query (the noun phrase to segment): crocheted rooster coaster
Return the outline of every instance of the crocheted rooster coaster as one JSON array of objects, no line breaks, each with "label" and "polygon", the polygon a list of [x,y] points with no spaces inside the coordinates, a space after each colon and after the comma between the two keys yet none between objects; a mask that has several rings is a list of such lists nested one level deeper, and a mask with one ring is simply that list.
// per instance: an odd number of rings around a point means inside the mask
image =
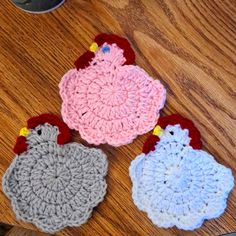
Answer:
[{"label": "crocheted rooster coaster", "polygon": [[131,179],[133,184],[132,195],[134,202],[139,209],[146,212],[153,223],[160,227],[166,228],[176,226],[181,229],[190,230],[200,227],[205,219],[210,219],[218,217],[224,212],[228,195],[234,185],[234,181],[231,170],[217,163],[211,155],[201,149],[200,133],[191,121],[178,115],[172,115],[162,118],[160,118],[156,127],[154,130],[154,134],[149,137],[143,148],[143,153],[132,162],[129,170]]},{"label": "crocheted rooster coaster", "polygon": [[107,168],[108,164],[105,154],[100,150],[92,148],[88,148],[78,143],[69,143],[71,138],[69,128],[56,115],[44,114],[28,120],[28,127],[22,129],[16,143],[14,150],[17,155],[3,177],[3,189],[5,193],[11,201],[13,209],[18,219],[33,223],[44,232],[53,233],[67,226],[79,226],[87,221],[91,215],[93,209],[98,203],[102,201],[106,192],[106,182],[104,178],[107,173]]},{"label": "crocheted rooster coaster", "polygon": [[76,69],[69,70],[63,77],[59,85],[61,97],[63,101],[62,106],[62,115],[63,119],[71,129],[79,131],[83,139],[90,143],[97,144],[107,143],[114,146],[118,146],[131,143],[136,136],[148,132],[153,129],[159,116],[159,111],[164,105],[166,94],[165,88],[158,80],[154,80],[142,69],[138,66],[132,65],[135,60],[135,55],[127,39],[115,35],[101,34],[95,37],[95,42],[91,45],[90,50],[83,54],[75,63]]}]

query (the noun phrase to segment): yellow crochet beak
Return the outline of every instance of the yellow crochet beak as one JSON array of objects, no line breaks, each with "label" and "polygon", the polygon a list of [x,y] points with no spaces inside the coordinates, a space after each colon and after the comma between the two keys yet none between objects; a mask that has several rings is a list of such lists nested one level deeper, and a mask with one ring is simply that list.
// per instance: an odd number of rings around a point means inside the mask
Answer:
[{"label": "yellow crochet beak", "polygon": [[89,50],[90,51],[95,53],[98,49],[98,44],[95,42],[93,42],[90,47]]},{"label": "yellow crochet beak", "polygon": [[24,127],[20,130],[20,134],[18,135],[23,136],[27,136],[30,132],[28,128]]},{"label": "yellow crochet beak", "polygon": [[153,133],[153,135],[158,136],[160,136],[158,137],[162,136],[163,132],[163,129],[158,125],[154,128]]}]

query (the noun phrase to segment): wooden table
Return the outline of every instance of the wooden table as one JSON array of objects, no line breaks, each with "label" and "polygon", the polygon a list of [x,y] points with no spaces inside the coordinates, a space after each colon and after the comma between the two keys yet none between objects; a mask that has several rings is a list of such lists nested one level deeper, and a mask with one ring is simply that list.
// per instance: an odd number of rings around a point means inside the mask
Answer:
[{"label": "wooden table", "polygon": [[[178,112],[184,116],[193,120],[201,131],[204,149],[213,154],[219,162],[231,168],[236,177],[236,134],[235,130],[236,118],[236,1],[220,0],[139,0],[95,1],[69,0],[61,8],[49,14],[39,15],[28,14],[17,9],[8,1],[0,1],[0,145],[1,149],[0,178],[13,160],[12,148],[19,129],[25,125],[28,118],[32,116],[47,112],[59,114],[61,102],[58,92],[58,84],[63,74],[72,67],[75,59],[85,51],[93,40],[94,36],[100,32],[108,32],[126,36],[130,41],[136,53],[136,63],[143,68],[156,79],[160,79],[166,87],[168,92],[167,102],[162,115]],[[57,235],[136,235],[218,235],[236,230],[236,189],[231,193],[226,212],[222,217],[205,223],[203,227],[193,232],[180,231],[175,228],[166,230],[155,227],[147,217],[145,213],[140,212],[134,205],[131,198],[131,182],[127,172],[130,163],[140,151],[143,143],[148,135],[143,135],[135,140],[132,144],[117,148],[106,145],[99,146],[105,151],[109,158],[108,191],[105,201],[97,207],[88,223],[79,228],[68,228]],[[1,205],[0,214],[0,221],[9,224],[34,229],[34,226],[17,221],[11,209],[9,200],[0,192]],[[76,132],[74,139],[85,144]]]}]

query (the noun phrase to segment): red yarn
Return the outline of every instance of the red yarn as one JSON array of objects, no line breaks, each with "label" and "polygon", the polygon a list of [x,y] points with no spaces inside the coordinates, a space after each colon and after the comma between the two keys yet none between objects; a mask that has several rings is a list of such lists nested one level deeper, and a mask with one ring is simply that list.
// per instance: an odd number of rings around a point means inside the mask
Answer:
[{"label": "red yarn", "polygon": [[[96,36],[94,41],[99,45],[97,46],[101,46],[104,42],[108,42],[107,39],[108,41],[108,36],[107,38],[108,34],[104,33],[102,33]],[[111,35],[110,36],[111,38]]]},{"label": "red yarn", "polygon": [[[63,144],[67,143],[71,141],[71,135],[70,130],[66,124],[58,117],[56,115],[50,114],[44,114],[30,118],[27,122],[27,128],[32,129],[33,129],[38,126],[38,125],[47,123],[53,126],[57,126],[60,132],[57,138],[57,143],[59,144]],[[17,139],[14,149],[13,149],[16,154],[19,154],[27,150],[28,145],[26,141],[27,141],[25,136],[19,136]]]},{"label": "red yarn", "polygon": [[147,139],[143,146],[142,151],[143,153],[148,154],[150,151],[154,151],[155,150],[155,146],[158,141],[160,140],[158,136],[154,135],[150,135]]},{"label": "red yarn", "polygon": [[[120,48],[124,50],[124,52],[123,54],[126,59],[126,61],[124,64],[128,65],[129,64],[133,64],[135,61],[135,54],[129,43],[127,39],[121,37],[113,34],[107,34],[103,33],[101,34],[100,34],[95,37],[95,41],[98,45],[99,47],[103,45],[106,41],[109,44],[115,43]],[[74,62],[76,63],[74,63],[77,69],[83,69],[87,67],[94,57],[95,55],[93,52],[89,51],[87,51]]]},{"label": "red yarn", "polygon": [[86,68],[87,67],[88,67],[90,62],[91,62],[95,55],[93,52],[89,51],[86,52],[77,59],[74,63],[75,67],[76,65],[77,70]]},{"label": "red yarn", "polygon": [[[175,114],[167,116],[163,117],[160,117],[157,123],[162,129],[164,129],[168,126],[166,125],[174,125],[178,124],[180,125],[182,129],[188,129],[189,133],[189,137],[191,138],[190,143],[190,147],[191,145],[193,149],[201,149],[202,147],[201,137],[200,133],[191,120],[185,118],[178,114]],[[148,152],[146,151],[150,150],[150,151],[155,149],[156,142],[152,141],[155,139],[150,137],[155,135],[151,135],[146,141],[144,144],[143,148],[143,150],[145,146],[145,151],[146,152],[142,151],[147,154]]]},{"label": "red yarn", "polygon": [[13,149],[13,150],[15,154],[19,154],[25,152],[27,150],[28,144],[26,142],[26,137],[22,136],[18,136],[20,137],[17,137],[16,143]]}]

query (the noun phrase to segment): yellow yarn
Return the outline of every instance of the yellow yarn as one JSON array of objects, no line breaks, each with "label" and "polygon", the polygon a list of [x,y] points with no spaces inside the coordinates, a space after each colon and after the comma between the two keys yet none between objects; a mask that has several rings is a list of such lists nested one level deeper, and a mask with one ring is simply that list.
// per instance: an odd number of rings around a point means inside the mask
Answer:
[{"label": "yellow yarn", "polygon": [[95,42],[93,42],[90,47],[89,49],[90,51],[95,53],[96,52],[98,48],[98,44]]},{"label": "yellow yarn", "polygon": [[153,133],[153,135],[159,136],[163,134],[163,132],[162,128],[158,125],[154,128]]},{"label": "yellow yarn", "polygon": [[20,130],[20,136],[27,136],[30,132],[28,128],[24,127]]}]

